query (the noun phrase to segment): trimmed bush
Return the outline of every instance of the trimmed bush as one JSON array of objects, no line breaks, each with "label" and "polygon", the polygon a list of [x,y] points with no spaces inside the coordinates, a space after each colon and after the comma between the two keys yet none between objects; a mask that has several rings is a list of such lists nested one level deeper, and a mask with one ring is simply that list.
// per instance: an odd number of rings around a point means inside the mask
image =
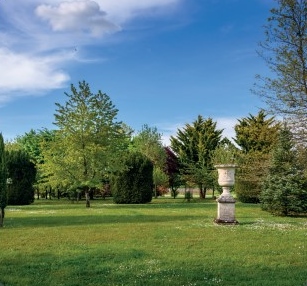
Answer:
[{"label": "trimmed bush", "polygon": [[16,151],[7,152],[7,162],[8,176],[12,182],[8,187],[8,205],[27,205],[33,203],[34,199],[34,189],[33,185],[35,181],[36,175],[36,169],[34,164],[30,160],[28,154],[20,150]]},{"label": "trimmed bush", "polygon": [[120,204],[134,204],[147,203],[152,200],[153,184],[153,165],[147,157],[140,153],[136,152],[131,152],[124,160],[124,169],[120,172],[113,176],[111,183],[111,188],[114,202]]}]

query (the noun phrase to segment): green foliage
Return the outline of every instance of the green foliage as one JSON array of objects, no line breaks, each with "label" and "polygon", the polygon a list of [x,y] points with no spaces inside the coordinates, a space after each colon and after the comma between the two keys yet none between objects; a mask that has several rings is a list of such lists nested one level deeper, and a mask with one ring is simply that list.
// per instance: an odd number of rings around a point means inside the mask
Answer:
[{"label": "green foliage", "polygon": [[236,161],[239,151],[235,146],[236,145],[232,144],[229,140],[226,141],[225,139],[225,142],[221,142],[218,146],[212,153],[212,161],[214,165],[225,164],[236,164],[237,160]]},{"label": "green foliage", "polygon": [[190,191],[186,191],[184,197],[187,202],[190,202],[193,198],[193,193]]},{"label": "green foliage", "polygon": [[238,120],[239,122],[235,127],[236,136],[235,141],[241,149],[241,153],[238,153],[237,160],[239,166],[236,177],[235,190],[237,197],[241,202],[248,203],[258,203],[263,181],[267,175],[268,171],[271,150],[275,145],[278,139],[278,133],[280,128],[280,124],[274,120],[274,117],[268,118],[265,112],[261,109],[256,116],[250,114],[248,117]]},{"label": "green foliage", "polygon": [[34,199],[34,186],[36,175],[36,169],[34,163],[30,159],[29,155],[24,151],[20,150],[16,151],[7,152],[6,158],[7,162],[8,177],[11,179],[11,183],[8,187],[8,204],[13,205],[25,205],[33,203]]},{"label": "green foliage", "polygon": [[[129,134],[125,125],[116,120],[118,111],[113,104],[109,96],[99,90],[97,94],[92,93],[88,84],[84,81],[79,83],[79,90],[71,84],[71,94],[64,93],[68,99],[64,105],[56,103],[57,109],[55,115],[55,124],[58,128],[53,140],[47,142],[43,149],[44,163],[42,167],[44,173],[47,177],[49,183],[54,187],[60,184],[74,188],[82,188],[85,192],[86,198],[88,198],[89,190],[93,188],[100,188],[102,179],[120,168],[120,161],[123,153],[127,150]],[[89,206],[89,199],[87,199],[87,206]]]},{"label": "green foliage", "polygon": [[160,188],[167,188],[168,184],[168,177],[166,173],[164,171],[157,167],[154,167],[153,170],[153,182],[155,190],[155,196],[156,198],[160,194],[158,190]]},{"label": "green foliage", "polygon": [[155,191],[155,198],[158,194],[158,187],[167,187],[168,183],[167,175],[164,171],[166,163],[166,153],[162,143],[162,136],[155,127],[150,127],[146,124],[142,126],[142,130],[140,131],[134,136],[130,146],[130,150],[135,152],[139,152],[146,156],[153,164],[154,168],[153,173],[153,180]]},{"label": "green foliage", "polygon": [[142,126],[142,130],[137,133],[133,138],[130,149],[141,153],[148,157],[150,161],[154,164],[154,166],[159,168],[163,170],[166,162],[166,153],[163,146],[162,141],[162,134],[159,133],[156,127],[150,127],[146,124]]},{"label": "green foliage", "polygon": [[7,172],[5,156],[5,149],[3,137],[1,132],[0,134],[0,213],[0,227],[4,226],[3,225],[4,214],[4,210],[7,204]]},{"label": "green foliage", "polygon": [[44,128],[38,131],[31,129],[29,132],[17,137],[16,142],[20,148],[18,149],[25,151],[28,155],[30,159],[35,165],[37,171],[36,175],[36,179],[35,188],[37,192],[38,197],[46,188],[52,188],[49,181],[51,174],[42,171],[41,167],[44,163],[44,159],[42,149],[44,148],[48,150],[49,148],[48,143],[53,141],[55,137],[56,131],[54,130],[49,130]]},{"label": "green foliage", "polygon": [[286,126],[281,130],[278,143],[273,151],[273,155],[270,168],[269,173],[264,183],[260,199],[261,199],[261,205],[263,209],[277,215],[285,215],[283,216],[298,214],[307,212],[307,182],[306,178],[303,174],[303,169],[298,163],[296,150],[293,147],[292,134]]},{"label": "green foliage", "polygon": [[255,116],[250,114],[249,116],[239,120],[238,119],[239,123],[235,125],[236,138],[234,139],[235,143],[239,146],[244,153],[252,152],[256,152],[269,153],[272,149],[278,138],[278,133],[280,126],[280,124],[274,120],[274,117],[266,119],[266,113],[262,110]]},{"label": "green foliage", "polygon": [[217,147],[221,140],[221,135],[223,130],[216,129],[216,123],[210,118],[205,120],[202,116],[198,116],[197,120],[192,123],[192,125],[188,124],[181,130],[179,129],[176,137],[171,136],[170,140],[171,142],[171,147],[178,157],[180,164],[180,171],[186,181],[199,187],[201,197],[205,199],[206,190],[212,186],[213,179],[211,173],[212,168],[213,170],[212,153]]},{"label": "green foliage", "polygon": [[152,200],[153,180],[153,164],[147,157],[142,154],[138,152],[130,152],[123,161],[123,170],[116,173],[113,177],[111,183],[111,189],[113,196],[114,202],[120,204],[136,204],[147,203]]},{"label": "green foliage", "polygon": [[262,188],[262,184],[268,173],[270,161],[270,154],[255,151],[255,152],[244,153],[242,152],[238,158],[238,168],[236,172],[235,192],[239,201],[246,203],[259,203],[259,198]]},{"label": "green foliage", "polygon": [[262,209],[270,212],[276,215],[280,215],[285,216],[290,215],[294,215],[307,212],[307,186],[306,182],[302,181],[302,177],[294,171],[294,174],[289,173],[282,176],[279,174],[270,174],[267,178],[264,184],[263,189],[260,196],[261,204]]},{"label": "green foliage", "polygon": [[192,164],[199,163],[208,168],[212,167],[211,157],[211,153],[218,145],[221,139],[221,135],[223,130],[216,130],[216,124],[211,118],[205,119],[199,115],[196,121],[191,124],[193,125],[187,124],[182,130],[178,129],[176,138],[172,135],[170,139],[172,148],[179,158],[182,163],[187,164]]}]

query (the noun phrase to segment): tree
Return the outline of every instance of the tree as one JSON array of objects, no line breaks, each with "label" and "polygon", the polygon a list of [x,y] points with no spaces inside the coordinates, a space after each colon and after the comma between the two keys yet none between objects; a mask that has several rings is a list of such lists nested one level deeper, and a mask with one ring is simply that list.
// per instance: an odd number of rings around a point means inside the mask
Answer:
[{"label": "tree", "polygon": [[260,198],[261,206],[263,210],[266,210],[274,214],[287,216],[288,215],[294,215],[307,212],[307,181],[303,171],[303,167],[298,162],[297,152],[294,146],[290,130],[285,126],[280,133],[279,141],[274,150],[268,176],[264,182]]},{"label": "tree", "polygon": [[55,124],[58,128],[54,135],[54,140],[48,141],[47,148],[43,149],[44,162],[43,166],[45,174],[50,174],[49,181],[51,185],[56,186],[60,183],[73,189],[80,189],[84,192],[86,199],[86,207],[90,207],[90,192],[97,188],[101,187],[102,180],[111,172],[115,171],[121,167],[120,160],[123,152],[127,150],[128,143],[126,129],[124,125],[116,120],[118,111],[115,107],[107,94],[103,93],[99,90],[97,94],[92,93],[88,84],[84,81],[79,83],[79,90],[73,85],[71,85],[71,94],[65,93],[68,99],[64,105],[56,102]]},{"label": "tree", "polygon": [[[28,155],[31,161],[35,164],[37,172],[36,175],[36,181],[35,188],[37,192],[37,198],[39,199],[40,195],[40,191],[44,190],[46,192],[47,188],[51,192],[51,187],[48,181],[49,174],[42,174],[40,166],[44,164],[44,160],[43,156],[42,151],[43,146],[48,149],[48,142],[50,142],[54,139],[56,130],[49,130],[44,128],[40,130],[34,130],[32,129],[28,132],[23,135],[16,138],[16,144],[18,144],[20,150],[24,150]],[[47,194],[45,197],[47,198]]]},{"label": "tree", "polygon": [[181,130],[179,129],[176,137],[172,136],[170,137],[171,147],[178,157],[181,165],[181,172],[186,181],[190,182],[198,186],[200,191],[200,197],[204,199],[208,188],[212,187],[213,178],[211,170],[213,169],[212,154],[221,140],[222,130],[218,130],[216,127],[216,123],[211,118],[205,119],[199,115],[197,119],[191,124],[193,125],[188,124]]},{"label": "tree", "polygon": [[29,155],[23,150],[19,150],[17,151],[11,151],[7,152],[6,157],[7,164],[8,176],[11,180],[11,184],[8,190],[8,204],[13,205],[27,205],[33,203],[34,199],[34,186],[36,175],[36,169],[34,163],[30,159]]},{"label": "tree", "polygon": [[7,171],[5,157],[5,150],[3,137],[1,132],[0,134],[0,227],[3,227],[3,223],[5,214],[5,208],[7,204]]},{"label": "tree", "polygon": [[152,199],[153,173],[153,164],[143,153],[131,151],[123,160],[123,164],[125,168],[113,175],[112,178],[111,185],[114,202],[120,204],[132,204],[149,203]]},{"label": "tree", "polygon": [[172,150],[170,147],[165,147],[166,156],[166,160],[165,171],[168,177],[168,184],[171,190],[171,194],[174,199],[178,194],[178,188],[182,185],[182,181],[180,175],[180,169],[178,157],[176,155]]},{"label": "tree", "polygon": [[261,185],[268,171],[270,157],[270,153],[278,139],[278,134],[280,127],[280,123],[275,120],[274,117],[267,118],[267,114],[261,109],[256,116],[249,114],[249,116],[239,120],[235,126],[236,138],[234,138],[235,143],[241,148],[241,156],[239,156],[239,167],[236,178],[235,190],[238,198],[240,201],[248,203],[258,203],[261,190]]},{"label": "tree", "polygon": [[[263,98],[268,105],[269,109],[275,114],[279,114],[286,117],[290,117],[293,124],[299,126],[298,131],[306,130],[307,126],[306,122],[307,114],[307,1],[303,0],[277,0],[278,6],[271,10],[271,15],[265,28],[266,39],[261,44],[260,55],[265,61],[272,73],[272,77],[257,76],[258,82],[255,86],[254,91]],[[305,137],[300,137],[301,140],[305,141]]]},{"label": "tree", "polygon": [[272,149],[274,145],[278,138],[278,131],[281,125],[276,121],[274,117],[267,118],[266,119],[267,115],[264,110],[260,110],[256,116],[249,114],[249,116],[238,120],[238,122],[235,126],[235,130],[236,136],[234,139],[235,143],[239,146],[244,153],[247,153],[255,151],[259,151],[263,153],[269,153]]},{"label": "tree", "polygon": [[142,126],[141,131],[136,134],[133,138],[132,143],[130,149],[141,153],[147,157],[153,164],[154,168],[153,174],[155,197],[157,197],[157,188],[161,185],[165,185],[166,179],[166,174],[164,173],[166,161],[166,155],[164,147],[162,143],[162,134],[159,133],[156,127],[150,127],[146,124]]}]

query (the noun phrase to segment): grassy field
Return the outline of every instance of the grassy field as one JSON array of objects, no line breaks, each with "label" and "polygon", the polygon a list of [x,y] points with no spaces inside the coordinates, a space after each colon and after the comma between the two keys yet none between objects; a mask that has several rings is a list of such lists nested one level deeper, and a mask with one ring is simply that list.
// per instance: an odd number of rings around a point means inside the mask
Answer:
[{"label": "grassy field", "polygon": [[9,206],[6,210],[5,227],[0,230],[0,285],[40,286],[81,285],[236,285],[249,285],[300,286],[307,285],[307,217],[298,218],[276,217],[260,210],[259,205],[236,204],[236,217],[240,224],[236,226],[220,226],[213,223],[217,207],[215,201],[208,199],[203,202],[195,200],[189,204],[182,199],[160,198],[147,205],[115,205],[110,200],[102,201],[92,201],[92,208],[86,208],[83,202],[73,204],[66,201],[40,200],[29,206]]}]

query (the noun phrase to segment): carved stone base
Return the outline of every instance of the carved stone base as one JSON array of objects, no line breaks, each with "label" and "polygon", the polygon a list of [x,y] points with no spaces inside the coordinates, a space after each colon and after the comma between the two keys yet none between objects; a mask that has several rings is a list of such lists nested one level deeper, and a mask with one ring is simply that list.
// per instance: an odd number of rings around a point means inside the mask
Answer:
[{"label": "carved stone base", "polygon": [[238,222],[235,218],[235,201],[232,197],[227,200],[224,196],[223,198],[220,198],[217,200],[218,204],[218,210],[217,217],[214,221],[215,223],[220,224],[238,224]]}]

